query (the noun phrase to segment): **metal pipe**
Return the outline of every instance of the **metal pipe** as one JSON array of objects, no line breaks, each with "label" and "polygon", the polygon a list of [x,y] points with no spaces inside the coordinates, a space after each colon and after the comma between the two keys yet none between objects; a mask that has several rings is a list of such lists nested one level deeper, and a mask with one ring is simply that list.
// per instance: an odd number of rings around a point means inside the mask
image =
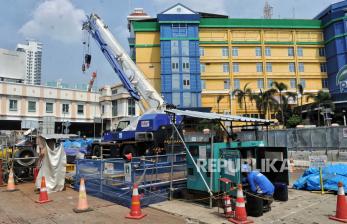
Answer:
[{"label": "metal pipe", "polygon": [[176,132],[178,136],[182,142],[182,143],[184,146],[185,150],[186,150],[188,155],[192,161],[193,164],[197,170],[198,173],[204,184],[207,189],[209,194],[212,196],[213,194],[211,190],[203,176],[195,161],[194,160],[194,159],[191,154],[186,144],[185,143],[183,138],[179,132],[175,124],[173,124],[173,128],[174,127]]}]

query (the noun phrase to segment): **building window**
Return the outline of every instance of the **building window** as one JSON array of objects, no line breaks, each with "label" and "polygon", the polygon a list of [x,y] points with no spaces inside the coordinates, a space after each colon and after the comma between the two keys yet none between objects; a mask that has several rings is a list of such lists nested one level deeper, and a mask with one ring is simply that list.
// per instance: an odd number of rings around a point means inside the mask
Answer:
[{"label": "building window", "polygon": [[291,72],[295,72],[295,63],[291,63],[293,62],[289,63],[289,71]]},{"label": "building window", "polygon": [[201,80],[201,87],[202,89],[206,89],[206,81],[205,80]]},{"label": "building window", "polygon": [[46,105],[46,113],[53,113],[53,103],[51,103],[47,102]]},{"label": "building window", "polygon": [[322,88],[328,88],[328,79],[322,79]]},{"label": "building window", "polygon": [[256,63],[256,71],[259,72],[263,72],[263,64],[261,63]]},{"label": "building window", "polygon": [[189,56],[189,40],[182,40],[181,43],[182,56]]},{"label": "building window", "polygon": [[234,73],[238,73],[239,71],[239,63],[234,62],[233,65],[233,71]]},{"label": "building window", "polygon": [[225,89],[229,90],[230,88],[230,80],[224,80],[224,89]]},{"label": "building window", "polygon": [[180,90],[180,75],[178,74],[172,74],[172,90]]},{"label": "building window", "polygon": [[69,113],[69,104],[62,104],[62,113],[65,114]]},{"label": "building window", "polygon": [[135,115],[135,100],[133,99],[128,99],[128,115]]},{"label": "building window", "polygon": [[272,79],[268,79],[267,82],[267,86],[268,84],[267,88],[271,88],[273,84],[273,80]]},{"label": "building window", "polygon": [[28,112],[36,112],[36,102],[34,101],[28,101]]},{"label": "building window", "polygon": [[174,93],[176,92],[172,93],[172,103],[177,106],[181,105],[180,104],[180,93]]},{"label": "building window", "polygon": [[118,114],[118,101],[117,100],[113,100],[112,103],[112,116],[117,116]]},{"label": "building window", "polygon": [[183,62],[182,65],[183,65],[183,69],[189,69],[189,62]]},{"label": "building window", "polygon": [[191,105],[191,93],[189,92],[184,92],[183,95],[183,106],[188,107],[192,106]]},{"label": "building window", "polygon": [[238,56],[238,47],[232,47],[232,56]]},{"label": "building window", "polygon": [[18,105],[17,100],[9,100],[9,110],[12,111],[17,111],[18,109],[17,105],[17,103]]},{"label": "building window", "polygon": [[235,91],[236,89],[240,89],[240,80],[238,79],[234,79],[234,87]]},{"label": "building window", "polygon": [[112,95],[116,95],[118,91],[116,90],[118,89],[112,89]]},{"label": "building window", "polygon": [[324,57],[325,55],[325,48],[323,47],[321,48],[319,48],[319,56]]},{"label": "building window", "polygon": [[297,85],[296,84],[296,79],[290,79],[290,87],[291,89],[295,89]]},{"label": "building window", "polygon": [[178,64],[180,63],[176,62],[173,62],[172,65],[172,70],[178,70]]},{"label": "building window", "polygon": [[266,63],[266,71],[268,72],[272,72],[272,63],[268,63],[270,62]]},{"label": "building window", "polygon": [[85,114],[84,113],[84,105],[78,105],[77,108],[77,113],[81,115]]},{"label": "building window", "polygon": [[171,56],[179,56],[179,47],[178,40],[172,40],[171,43]]},{"label": "building window", "polygon": [[304,88],[306,88],[306,80],[302,79],[300,81],[301,86]]},{"label": "building window", "polygon": [[[222,56],[227,57],[229,56],[229,51],[228,47],[223,47],[222,50]],[[233,48],[233,52],[234,54],[234,50]]]},{"label": "building window", "polygon": [[304,56],[303,55],[303,48],[302,47],[298,47],[297,50],[297,55],[300,57]]},{"label": "building window", "polygon": [[299,72],[304,72],[304,63],[300,62],[299,65]]},{"label": "building window", "polygon": [[265,50],[265,55],[267,56],[271,56],[271,47],[266,47]]},{"label": "building window", "polygon": [[262,79],[258,79],[257,82],[257,88],[262,89],[264,88],[264,80]]},{"label": "building window", "polygon": [[294,48],[293,47],[289,47],[288,50],[288,56],[294,56]]},{"label": "building window", "polygon": [[320,63],[320,71],[323,72],[327,72],[327,68],[326,63]]},{"label": "building window", "polygon": [[205,72],[206,70],[206,65],[204,64],[200,64],[200,72]]},{"label": "building window", "polygon": [[224,63],[223,66],[223,72],[229,72],[229,64],[228,63]]},{"label": "building window", "polygon": [[204,48],[202,47],[199,48],[200,56],[204,56]]},{"label": "building window", "polygon": [[183,88],[186,89],[190,89],[190,81],[188,76],[188,79],[184,78],[183,81]]},{"label": "building window", "polygon": [[256,56],[262,56],[262,52],[261,47],[257,47],[255,48]]},{"label": "building window", "polygon": [[181,24],[175,23],[177,24],[172,24],[172,36],[175,37],[183,37],[187,36],[187,24]]}]

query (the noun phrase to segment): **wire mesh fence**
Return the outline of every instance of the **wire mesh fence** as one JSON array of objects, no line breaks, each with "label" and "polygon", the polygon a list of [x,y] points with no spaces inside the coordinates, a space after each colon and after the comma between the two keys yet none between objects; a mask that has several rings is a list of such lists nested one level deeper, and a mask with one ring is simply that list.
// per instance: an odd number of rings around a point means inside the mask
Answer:
[{"label": "wire mesh fence", "polygon": [[122,159],[90,160],[91,159],[77,160],[76,165],[76,174],[75,189],[79,189],[79,181],[82,176],[86,179],[86,185],[87,193],[125,206],[130,206],[132,193],[132,185],[138,184],[141,197],[141,205],[144,206],[162,201],[167,200],[170,188],[181,188],[185,186],[186,180],[186,162],[184,153],[172,154],[152,156],[140,157],[133,158],[132,162],[127,162]]}]

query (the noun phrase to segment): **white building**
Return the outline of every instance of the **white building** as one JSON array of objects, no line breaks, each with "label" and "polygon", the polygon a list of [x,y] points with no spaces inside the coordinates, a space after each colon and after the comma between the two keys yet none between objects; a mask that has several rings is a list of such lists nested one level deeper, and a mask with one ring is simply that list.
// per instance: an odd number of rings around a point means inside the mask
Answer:
[{"label": "white building", "polygon": [[67,122],[71,124],[69,127],[70,133],[76,133],[80,131],[82,135],[93,136],[95,131],[97,136],[99,136],[101,124],[95,121],[100,119],[99,93],[83,91],[81,90],[33,85],[18,83],[0,82],[0,129],[5,130],[17,130],[24,128],[22,124],[38,124],[42,123],[45,118],[50,118],[54,123],[55,133],[62,133],[65,129],[62,123]]},{"label": "white building", "polygon": [[24,80],[26,75],[26,56],[24,52],[13,51],[4,49],[0,49],[0,81],[13,82],[17,82],[21,83],[25,81]]},{"label": "white building", "polygon": [[42,44],[38,42],[32,41],[28,41],[27,44],[17,44],[17,51],[24,52],[26,53],[26,72],[25,83],[27,84],[31,84],[40,85],[41,83],[41,74],[42,54]]},{"label": "white building", "polygon": [[135,100],[131,98],[129,94],[122,84],[117,84],[113,86],[106,86],[100,89],[100,100],[101,114],[103,130],[114,130],[121,119],[140,115],[140,110],[138,105]]}]

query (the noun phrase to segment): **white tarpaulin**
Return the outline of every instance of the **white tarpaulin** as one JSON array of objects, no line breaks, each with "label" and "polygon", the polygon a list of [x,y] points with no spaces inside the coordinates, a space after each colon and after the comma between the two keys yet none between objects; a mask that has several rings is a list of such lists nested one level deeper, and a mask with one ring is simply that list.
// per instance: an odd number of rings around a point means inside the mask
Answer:
[{"label": "white tarpaulin", "polygon": [[49,140],[44,138],[41,135],[38,139],[38,146],[43,156],[40,169],[35,184],[36,188],[40,188],[42,176],[45,176],[47,190],[49,193],[52,192],[62,191],[64,189],[66,169],[66,156],[64,151],[63,144],[59,144],[58,148],[55,145],[55,140]]}]

